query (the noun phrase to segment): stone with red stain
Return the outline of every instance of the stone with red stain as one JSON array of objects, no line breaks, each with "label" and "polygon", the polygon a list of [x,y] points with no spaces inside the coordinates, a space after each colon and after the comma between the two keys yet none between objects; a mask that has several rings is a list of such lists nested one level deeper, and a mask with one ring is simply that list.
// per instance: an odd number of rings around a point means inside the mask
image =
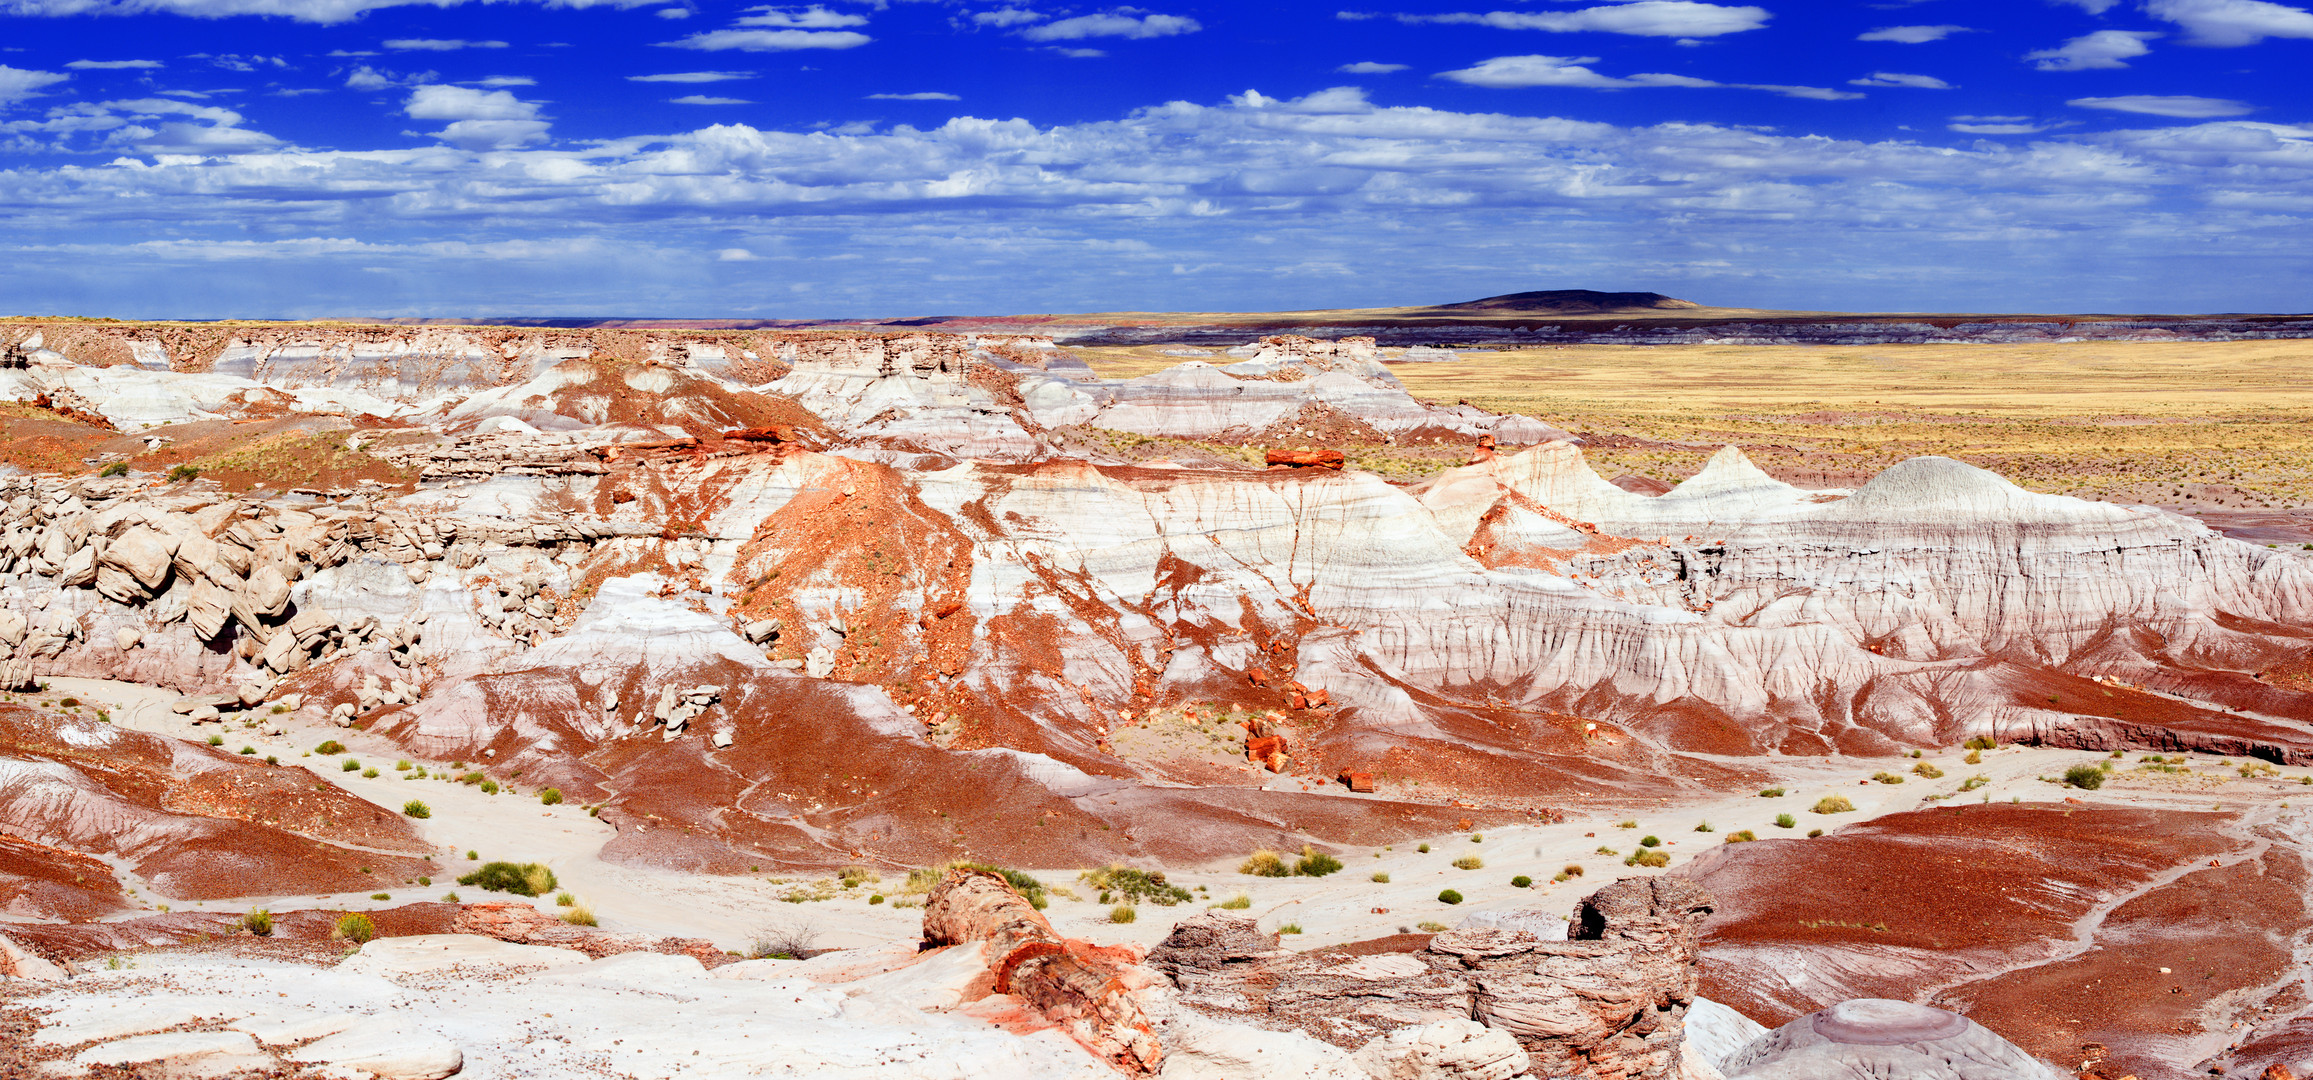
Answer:
[{"label": "stone with red stain", "polygon": [[1271,449],[1266,452],[1266,464],[1271,467],[1302,468],[1319,468],[1339,471],[1346,465],[1346,458],[1339,450],[1323,449],[1314,450],[1304,449],[1297,450]]},{"label": "stone with red stain", "polygon": [[1480,435],[1468,464],[1479,464],[1494,460],[1497,455],[1497,443],[1495,437],[1490,434]]},{"label": "stone with red stain", "polygon": [[1339,779],[1350,791],[1358,793],[1372,793],[1375,789],[1374,779],[1371,773],[1357,770],[1344,770],[1340,775]]}]

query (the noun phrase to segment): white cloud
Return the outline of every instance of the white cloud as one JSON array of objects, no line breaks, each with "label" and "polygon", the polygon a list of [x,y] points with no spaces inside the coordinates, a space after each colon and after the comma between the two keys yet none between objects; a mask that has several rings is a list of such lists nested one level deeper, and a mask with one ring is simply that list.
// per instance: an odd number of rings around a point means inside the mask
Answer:
[{"label": "white cloud", "polygon": [[526,120],[536,118],[539,108],[537,104],[519,100],[509,91],[485,91],[450,85],[436,84],[418,87],[404,105],[405,114],[414,119],[459,120]]},{"label": "white cloud", "polygon": [[1600,61],[1598,57],[1564,57],[1529,55],[1491,58],[1469,68],[1439,73],[1438,77],[1470,85],[1499,89],[1558,87],[1605,89],[1649,88],[1720,88],[1758,90],[1795,98],[1822,100],[1847,100],[1861,98],[1862,94],[1828,88],[1775,84],[1726,83],[1683,75],[1654,73],[1619,77],[1601,74],[1586,66]]},{"label": "white cloud", "polygon": [[9,104],[35,96],[48,86],[67,80],[71,76],[64,74],[16,68],[0,64],[0,105]]},{"label": "white cloud", "polygon": [[417,87],[405,104],[404,113],[414,119],[445,120],[453,121],[433,136],[453,146],[474,151],[511,149],[546,141],[549,122],[537,119],[539,104],[520,100],[506,90],[486,91],[457,86],[436,84]]},{"label": "white cloud", "polygon": [[2048,130],[2041,125],[2017,122],[2000,122],[1996,123],[1976,122],[1955,122],[1946,125],[1949,130],[1959,133],[1981,135],[2014,135],[2033,134]]},{"label": "white cloud", "polygon": [[2207,119],[2245,115],[2253,110],[2252,106],[2239,101],[2186,95],[2124,95],[2120,96],[2078,98],[2066,102],[2071,106],[2183,119]]},{"label": "white cloud", "polygon": [[848,49],[867,44],[872,40],[869,36],[851,31],[814,31],[794,29],[771,30],[749,29],[725,29],[695,34],[678,41],[659,43],[664,46],[709,51],[743,51],[768,52],[813,49]]},{"label": "white cloud", "polygon": [[333,58],[367,58],[379,56],[379,52],[372,50],[347,50],[340,49],[333,50],[323,55]]},{"label": "white cloud", "polygon": [[690,9],[681,7],[662,8],[653,13],[659,18],[673,20],[687,19],[694,14]]},{"label": "white cloud", "polygon": [[2118,5],[2121,0],[2051,0],[2055,3],[2065,4],[2081,8],[2091,14],[2100,15]]},{"label": "white cloud", "polygon": [[1885,72],[1875,72],[1869,76],[1850,80],[1850,85],[1884,87],[1899,87],[1921,89],[1954,89],[1954,85],[1934,76]]},{"label": "white cloud", "polygon": [[1146,39],[1195,33],[1203,28],[1194,18],[1164,14],[1134,15],[1134,9],[1124,8],[1105,13],[1085,15],[1027,28],[1017,33],[1028,40],[1043,42],[1108,37]]},{"label": "white cloud", "polygon": [[912,93],[875,93],[866,95],[866,99],[871,100],[919,101],[961,101],[958,95],[942,92],[914,92]]},{"label": "white cloud", "polygon": [[2253,45],[2269,37],[2313,38],[2313,12],[2263,0],[2145,0],[2145,10],[2153,17],[2178,24],[2189,32],[2188,42],[2197,46],[2234,47]]},{"label": "white cloud", "polygon": [[736,98],[693,94],[670,99],[671,103],[679,104],[709,106],[753,104],[752,100]]},{"label": "white cloud", "polygon": [[252,72],[268,65],[277,68],[291,67],[284,58],[275,56],[228,54],[215,55],[191,53],[187,58],[208,60],[215,67],[225,70],[244,73]]},{"label": "white cloud", "polygon": [[751,79],[757,77],[754,72],[700,71],[631,76],[626,77],[627,81],[662,83],[675,83],[690,84]]},{"label": "white cloud", "polygon": [[401,86],[417,86],[435,81],[438,77],[437,73],[428,71],[405,75],[387,69],[375,68],[368,65],[357,65],[348,75],[344,85],[349,89],[360,91],[372,91]]},{"label": "white cloud", "polygon": [[1973,32],[1968,27],[1949,24],[1933,25],[1906,25],[1878,28],[1858,35],[1857,40],[1871,42],[1889,42],[1907,44],[1920,44],[1938,41],[1956,33]]},{"label": "white cloud", "polygon": [[1094,59],[1104,57],[1108,55],[1104,49],[1095,48],[1048,46],[1048,50],[1065,57],[1081,59]]},{"label": "white cloud", "polygon": [[723,262],[738,262],[761,261],[761,257],[744,248],[724,248],[715,253],[717,260]]},{"label": "white cloud", "polygon": [[970,19],[976,26],[1004,28],[1040,21],[1047,17],[1043,14],[1028,8],[1006,7],[993,10],[972,13]]},{"label": "white cloud", "polygon": [[496,76],[472,81],[471,84],[485,88],[499,88],[533,86],[537,85],[535,78],[524,76]]},{"label": "white cloud", "polygon": [[2125,60],[2147,54],[2151,51],[2145,42],[2163,36],[2156,32],[2101,30],[2068,41],[2059,47],[2026,54],[2026,59],[2034,60],[2036,69],[2047,71],[2074,71],[2127,68]]},{"label": "white cloud", "polygon": [[869,20],[861,15],[832,11],[821,5],[812,5],[806,8],[758,7],[745,9],[753,14],[736,20],[734,26],[810,29],[833,29],[868,25]]},{"label": "white cloud", "polygon": [[[51,135],[56,149],[92,151],[108,150],[171,155],[192,155],[195,160],[275,149],[282,143],[268,134],[240,127],[243,117],[229,109],[160,97],[97,102],[81,102],[50,109],[43,120],[0,123],[0,132]],[[82,145],[83,136],[94,137],[93,145]]]},{"label": "white cloud", "polygon": [[[0,14],[35,17],[163,13],[200,18],[224,18],[242,16],[268,16],[321,24],[338,24],[358,18],[369,11],[405,6],[454,7],[464,0],[0,0]],[[615,7],[622,8],[645,6],[660,0],[546,0],[543,6],[563,8]]]},{"label": "white cloud", "polygon": [[[1697,39],[1761,29],[1771,16],[1767,10],[1756,6],[1725,6],[1686,0],[1637,0],[1627,3],[1563,12],[1523,13],[1519,12],[1453,13],[1431,15],[1397,14],[1393,18],[1408,23],[1476,24],[1498,28],[1563,32],[1602,32],[1629,35]],[[1345,11],[1342,17],[1361,17]]]},{"label": "white cloud", "polygon": [[75,70],[157,69],[165,66],[162,62],[149,60],[115,60],[109,61],[75,60],[65,63],[64,67]]},{"label": "white cloud", "polygon": [[507,42],[494,40],[432,39],[409,38],[405,39],[387,39],[380,44],[386,49],[396,51],[431,51],[442,52],[469,49],[504,49],[509,47]]},{"label": "white cloud", "polygon": [[1408,69],[1409,65],[1366,61],[1340,65],[1335,71],[1351,74],[1387,74]]}]

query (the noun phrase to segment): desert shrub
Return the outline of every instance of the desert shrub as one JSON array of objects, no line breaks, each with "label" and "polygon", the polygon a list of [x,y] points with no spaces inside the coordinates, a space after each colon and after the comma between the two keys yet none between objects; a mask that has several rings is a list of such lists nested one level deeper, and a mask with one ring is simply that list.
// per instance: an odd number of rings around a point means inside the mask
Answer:
[{"label": "desert shrub", "polygon": [[1574,877],[1579,877],[1583,876],[1585,872],[1583,867],[1579,864],[1568,864],[1563,867],[1562,872],[1565,876]]},{"label": "desert shrub", "polygon": [[1972,791],[1985,786],[1990,782],[1988,777],[1979,774],[1968,778],[1961,783],[1959,791]]},{"label": "desert shrub", "polygon": [[339,741],[332,739],[323,742],[315,747],[314,752],[318,754],[332,756],[345,753],[346,749]]},{"label": "desert shrub", "polygon": [[1439,902],[1450,905],[1457,905],[1462,902],[1463,896],[1457,891],[1450,888],[1442,891],[1437,898]]},{"label": "desert shrub", "polygon": [[804,959],[814,954],[818,931],[815,925],[806,920],[766,927],[756,932],[748,950],[749,958]]},{"label": "desert shrub", "polygon": [[1785,793],[1785,789],[1780,787],[1772,787],[1763,790],[1759,793],[1760,797],[1769,798],[1777,798],[1782,797]]},{"label": "desert shrub", "polygon": [[1617,850],[1601,844],[1595,851],[1596,854],[1608,856],[1614,856],[1620,854]]},{"label": "desert shrub", "polygon": [[1659,837],[1650,834],[1642,838],[1639,842],[1640,846],[1646,848],[1655,848],[1660,846],[1662,842]]},{"label": "desert shrub", "polygon": [[98,472],[99,477],[106,478],[124,475],[130,470],[126,462],[113,462],[105,465]]},{"label": "desert shrub", "polygon": [[341,771],[346,772],[356,772],[361,770],[362,766],[356,759],[346,758],[341,765]]},{"label": "desert shrub", "polygon": [[1847,797],[1839,795],[1831,795],[1821,798],[1812,808],[1812,812],[1824,815],[1854,811],[1855,807]]},{"label": "desert shrub", "polygon": [[1879,783],[1887,785],[1898,785],[1904,783],[1904,776],[1882,770],[1873,774],[1871,779]]},{"label": "desert shrub", "polygon": [[1432,921],[1424,921],[1417,924],[1417,929],[1423,932],[1432,934],[1445,932],[1449,928],[1443,924]]},{"label": "desert shrub", "polygon": [[1482,834],[1474,834],[1470,837],[1471,843],[1483,843],[1483,838]]},{"label": "desert shrub", "polygon": [[1513,887],[1522,889],[1531,887],[1532,883],[1531,877],[1524,875],[1517,875],[1512,878],[1510,883]]},{"label": "desert shrub", "polygon": [[479,790],[488,795],[496,795],[501,789],[500,785],[494,780],[484,780],[479,786]]},{"label": "desert shrub", "polygon": [[1369,879],[1375,883],[1383,883],[1385,884],[1390,882],[1390,875],[1386,872],[1374,872]]},{"label": "desert shrub", "polygon": [[847,865],[839,870],[837,877],[842,887],[849,889],[868,883],[880,883],[882,879],[879,873],[871,868],[860,865]]},{"label": "desert shrub", "polygon": [[559,916],[563,922],[573,925],[592,927],[599,926],[597,917],[589,905],[579,904],[571,907]]},{"label": "desert shrub", "polygon": [[1629,857],[1625,859],[1625,864],[1630,866],[1659,867],[1667,866],[1669,859],[1668,853],[1655,849],[1646,849],[1634,853]]},{"label": "desert shrub", "polygon": [[357,944],[363,944],[375,937],[375,925],[368,915],[357,912],[343,914],[336,922],[331,935],[332,939],[353,941]]},{"label": "desert shrub", "polygon": [[394,767],[396,771],[406,772],[411,770],[413,766],[412,762],[405,760],[398,760]]},{"label": "desert shrub", "polygon": [[2104,781],[2104,771],[2094,765],[2082,764],[2069,767],[2064,775],[2064,781],[2067,785],[2085,790],[2097,790]]},{"label": "desert shrub", "polygon": [[1808,838],[1817,838],[1824,835],[1824,830],[1820,828],[1814,828],[1807,834]]},{"label": "desert shrub", "polygon": [[460,775],[456,778],[459,782],[469,786],[477,786],[487,779],[486,775],[478,771],[472,771]]},{"label": "desert shrub", "polygon": [[877,893],[870,896],[868,902],[871,906],[884,904],[886,899],[884,895]]},{"label": "desert shrub", "polygon": [[257,936],[270,936],[273,931],[273,917],[269,910],[260,908],[251,910],[242,917],[240,926]]},{"label": "desert shrub", "polygon": [[1239,894],[1218,905],[1221,909],[1236,910],[1248,909],[1251,905],[1250,896],[1243,894]]},{"label": "desert shrub", "polygon": [[1297,923],[1284,923],[1279,926],[1276,932],[1281,935],[1288,934],[1302,934],[1304,931],[1301,925]]},{"label": "desert shrub", "polygon": [[1418,845],[1416,849],[1418,853],[1422,853],[1427,854],[1430,850],[1430,845],[1425,842]]},{"label": "desert shrub", "polygon": [[258,752],[253,746],[246,745],[238,752],[244,756],[256,756]]},{"label": "desert shrub", "polygon": [[390,901],[391,897],[389,893],[379,893],[371,894],[370,898],[374,901]]},{"label": "desert shrub", "polygon": [[1730,843],[1748,842],[1758,839],[1752,830],[1740,830],[1727,836],[1725,842]]},{"label": "desert shrub", "polygon": [[1639,827],[1635,820],[1625,820],[1618,823],[1616,827],[1623,829],[1635,829]]},{"label": "desert shrub", "polygon": [[1970,765],[1977,765],[1981,763],[1982,757],[1981,752],[1977,750],[1970,750],[1968,754],[1963,758],[1963,763]]},{"label": "desert shrub", "polygon": [[200,468],[187,464],[180,464],[171,469],[168,475],[169,482],[183,482],[198,478],[201,472]]},{"label": "desert shrub", "polygon": [[1472,855],[1458,858],[1451,863],[1455,868],[1463,870],[1475,870],[1483,868],[1483,861],[1480,857]]},{"label": "desert shrub", "polygon": [[550,868],[538,863],[517,864],[503,861],[486,862],[476,870],[457,879],[458,884],[531,897],[535,897],[553,891],[558,883]]},{"label": "desert shrub", "polygon": [[380,775],[378,770],[373,767],[363,769],[361,775],[365,778],[376,778]]},{"label": "desert shrub", "polygon": [[1944,774],[1943,770],[1931,764],[1921,761],[1912,768],[1912,773],[1923,778],[1932,779],[1941,778]]},{"label": "desert shrub", "polygon": [[1914,759],[1918,759],[1923,756],[1923,752],[1919,749],[1915,749],[1910,752],[1908,756]]},{"label": "desert shrub", "polygon": [[2259,761],[2249,761],[2238,766],[2237,771],[2242,778],[2253,778],[2261,776],[2269,777],[2278,775],[2278,769],[2270,763]]},{"label": "desert shrub", "polygon": [[559,789],[550,787],[543,790],[539,793],[539,799],[542,804],[549,805],[560,804],[564,799]]},{"label": "desert shrub", "polygon": [[404,815],[414,819],[425,819],[430,817],[430,808],[422,801],[413,799],[406,802],[402,811]]},{"label": "desert shrub", "polygon": [[1969,739],[1963,744],[1966,749],[1973,751],[1980,751],[1997,749],[1996,741],[1987,736],[1978,735]]},{"label": "desert shrub", "polygon": [[223,745],[224,740],[220,734],[212,733],[207,737],[207,744],[214,747]]},{"label": "desert shrub", "polygon": [[1170,906],[1195,899],[1189,890],[1170,884],[1163,871],[1151,871],[1117,865],[1081,874],[1080,879],[1106,896],[1112,894],[1119,896],[1127,903],[1147,902],[1161,906]]},{"label": "desert shrub", "polygon": [[1136,908],[1126,905],[1119,905],[1111,908],[1109,915],[1109,921],[1113,924],[1123,924],[1135,922],[1137,916]]},{"label": "desert shrub", "polygon": [[431,886],[431,878],[422,876],[416,879],[417,884],[421,886]]},{"label": "desert shrub", "polygon": [[1694,829],[1695,832],[1704,833],[1714,832],[1714,828],[1706,821],[1699,823]]},{"label": "desert shrub", "polygon": [[265,755],[265,761],[267,765],[278,765],[278,759],[276,755]]},{"label": "desert shrub", "polygon": [[1240,865],[1239,872],[1243,874],[1266,877],[1289,877],[1291,872],[1280,855],[1273,851],[1262,849],[1255,852]]},{"label": "desert shrub", "polygon": [[1330,854],[1316,851],[1310,845],[1304,845],[1302,854],[1295,864],[1294,873],[1300,876],[1321,877],[1341,870],[1344,866],[1339,859]]},{"label": "desert shrub", "polygon": [[1773,823],[1776,827],[1789,829],[1796,825],[1796,820],[1791,814],[1778,814]]},{"label": "desert shrub", "polygon": [[567,907],[573,906],[576,902],[575,896],[571,893],[567,891],[560,891],[555,898],[556,906]]}]

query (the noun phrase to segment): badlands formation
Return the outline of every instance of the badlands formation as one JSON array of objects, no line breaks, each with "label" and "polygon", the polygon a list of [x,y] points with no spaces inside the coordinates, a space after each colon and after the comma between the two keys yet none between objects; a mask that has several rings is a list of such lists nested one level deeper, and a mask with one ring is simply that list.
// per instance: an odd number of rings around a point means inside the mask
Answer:
[{"label": "badlands formation", "polygon": [[[2305,1075],[2313,1048],[2299,771],[2313,765],[2313,562],[2161,510],[2032,493],[1957,459],[1915,457],[1846,490],[1777,481],[1731,445],[1673,489],[1647,494],[1599,477],[1575,435],[1534,418],[1418,401],[1390,369],[1454,355],[1280,334],[1134,378],[1104,378],[1050,339],[1007,334],[138,324],[0,322],[0,691],[0,974],[0,1068],[22,1075],[1555,1077],[1700,1078]],[[1428,464],[1395,482],[1360,463]]]}]

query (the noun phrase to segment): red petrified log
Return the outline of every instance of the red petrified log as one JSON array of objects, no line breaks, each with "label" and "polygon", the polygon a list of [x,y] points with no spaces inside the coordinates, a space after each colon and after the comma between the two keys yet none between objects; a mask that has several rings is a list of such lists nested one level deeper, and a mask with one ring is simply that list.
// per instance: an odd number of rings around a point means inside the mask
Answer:
[{"label": "red petrified log", "polygon": [[1490,433],[1479,437],[1473,453],[1468,463],[1473,465],[1493,460],[1497,454],[1497,441]]},{"label": "red petrified log", "polygon": [[933,947],[987,941],[995,991],[1016,995],[1068,1030],[1075,1039],[1124,1071],[1139,1074],[1155,1073],[1164,1057],[1151,1024],[1133,990],[1138,988],[1137,955],[1130,948],[1105,948],[1080,939],[1060,939],[1043,916],[998,874],[979,869],[953,868],[927,898],[923,926],[924,943]]},{"label": "red petrified log", "polygon": [[778,443],[795,441],[795,433],[791,427],[784,425],[770,425],[765,427],[734,429],[723,433],[723,439],[730,441]]},{"label": "red petrified log", "polygon": [[1372,793],[1375,789],[1372,773],[1354,770],[1344,770],[1340,775],[1340,781],[1354,793]]},{"label": "red petrified log", "polygon": [[1248,760],[1264,764],[1271,772],[1284,772],[1287,756],[1287,742],[1283,736],[1272,735],[1251,737],[1247,743]]},{"label": "red petrified log", "polygon": [[1266,464],[1272,467],[1343,469],[1346,462],[1345,456],[1339,451],[1330,449],[1306,450],[1269,449],[1266,454]]}]

